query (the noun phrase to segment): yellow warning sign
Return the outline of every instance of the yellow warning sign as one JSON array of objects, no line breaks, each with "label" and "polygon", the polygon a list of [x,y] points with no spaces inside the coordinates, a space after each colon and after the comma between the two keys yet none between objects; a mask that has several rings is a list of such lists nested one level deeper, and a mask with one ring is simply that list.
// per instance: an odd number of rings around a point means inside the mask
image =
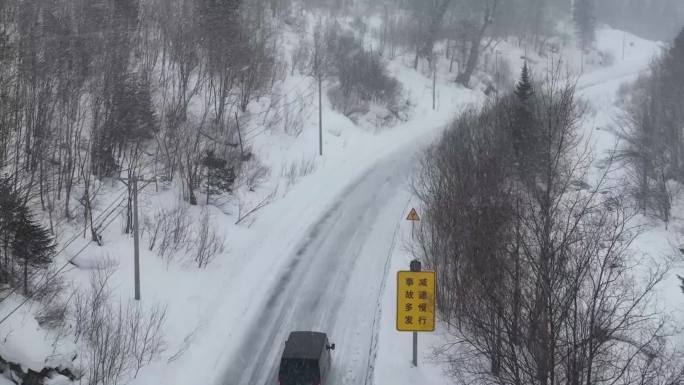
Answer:
[{"label": "yellow warning sign", "polygon": [[410,271],[399,271],[397,275],[397,317],[396,322],[398,331],[434,331],[435,327],[435,274],[431,271],[414,272]]},{"label": "yellow warning sign", "polygon": [[415,208],[412,208],[409,214],[408,215],[407,220],[412,221],[420,221],[420,218]]}]

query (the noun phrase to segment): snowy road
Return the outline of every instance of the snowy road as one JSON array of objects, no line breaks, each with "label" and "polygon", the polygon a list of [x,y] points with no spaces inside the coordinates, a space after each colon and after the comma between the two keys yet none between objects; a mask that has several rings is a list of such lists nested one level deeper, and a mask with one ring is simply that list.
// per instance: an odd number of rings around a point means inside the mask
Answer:
[{"label": "snowy road", "polygon": [[[265,248],[245,255],[256,258],[283,249],[271,271],[253,286],[258,290],[245,308],[248,313],[231,335],[240,337],[236,345],[230,342],[226,353],[218,356],[219,366],[226,369],[221,371],[219,385],[277,385],[278,362],[288,333],[294,330],[314,330],[326,332],[337,347],[333,355],[333,371],[330,383],[337,385],[371,385],[377,345],[379,308],[391,313],[392,306],[378,306],[390,266],[388,257],[404,246],[398,234],[399,224],[404,223],[410,196],[407,183],[420,148],[416,148],[415,138],[425,144],[437,138],[415,135],[415,130],[411,135],[414,143],[403,141],[405,149],[414,149],[402,152],[396,142],[386,136],[382,145],[399,150],[353,182],[324,210],[317,210],[320,216],[305,214],[301,229],[288,228],[288,223],[274,227],[283,229],[289,234],[278,241],[280,235],[274,231],[264,242]],[[593,139],[603,143],[612,138],[607,130],[594,131],[610,124],[614,108],[614,97],[621,83],[636,77],[647,65],[655,48],[648,42],[634,39],[625,59],[610,67],[596,69],[583,75],[578,82],[578,95],[591,100],[597,112],[587,126],[594,135]],[[421,106],[424,113],[413,128],[440,127],[461,107],[482,102],[475,94],[459,89],[444,91],[443,103],[451,105],[436,116],[430,107],[422,76],[401,71],[403,81],[420,85],[414,88],[417,99],[427,103]],[[410,338],[395,332],[387,322],[394,314],[383,314],[382,350],[378,374],[384,378],[413,378],[420,383],[423,372],[409,370],[404,354],[386,350],[396,346],[401,350]],[[622,32],[606,31],[600,35],[600,48],[612,52],[616,42],[622,42]],[[298,194],[308,194],[307,199],[317,199],[316,193],[303,189]],[[255,275],[241,273],[240,277],[254,280]],[[355,156],[353,150],[345,150],[344,157]],[[385,292],[384,301],[394,300]],[[519,52],[515,51],[514,59],[519,60]],[[441,130],[425,130],[436,134]],[[334,175],[338,170],[327,170]]]},{"label": "snowy road", "polygon": [[382,162],[354,182],[338,197],[336,201],[308,230],[289,259],[288,268],[280,273],[275,286],[270,289],[266,302],[259,311],[256,322],[252,322],[238,349],[238,355],[229,365],[224,381],[225,385],[246,385],[277,384],[278,361],[288,334],[294,330],[314,330],[326,332],[337,347],[333,355],[333,369],[330,384],[365,384],[371,376],[377,329],[375,320],[378,315],[378,303],[388,267],[389,256],[396,244],[396,228],[404,216],[409,197],[408,181],[414,164],[414,157],[403,155]]}]

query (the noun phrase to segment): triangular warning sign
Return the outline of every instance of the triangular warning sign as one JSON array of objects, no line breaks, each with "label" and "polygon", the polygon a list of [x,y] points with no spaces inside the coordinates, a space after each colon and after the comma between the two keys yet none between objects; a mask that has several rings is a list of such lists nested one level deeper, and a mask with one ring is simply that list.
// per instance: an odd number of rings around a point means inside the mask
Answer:
[{"label": "triangular warning sign", "polygon": [[408,215],[407,220],[412,221],[420,221],[420,218],[415,208],[412,208],[409,214]]}]

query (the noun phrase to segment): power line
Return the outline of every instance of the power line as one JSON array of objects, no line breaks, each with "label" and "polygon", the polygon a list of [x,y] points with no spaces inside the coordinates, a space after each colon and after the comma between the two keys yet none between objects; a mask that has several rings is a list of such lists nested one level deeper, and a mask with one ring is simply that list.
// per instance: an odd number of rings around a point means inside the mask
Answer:
[{"label": "power line", "polygon": [[[65,251],[74,241],[80,237],[80,232],[77,232],[70,240],[66,242],[62,248],[55,253],[55,257]],[[115,203],[125,195],[122,193],[102,212],[98,216],[94,221],[99,221],[106,211],[112,208],[114,203]],[[14,288],[9,294],[8,297],[18,291],[18,288]],[[40,273],[35,273],[31,275],[30,279],[34,278]],[[75,257],[72,257],[69,262],[70,264]],[[119,203],[120,204],[126,199],[122,199]],[[103,220],[109,217],[108,214]],[[0,303],[5,300],[3,299]]]},{"label": "power line", "polygon": [[[280,94],[278,97],[271,99],[270,105],[266,108],[258,112],[254,113],[249,113],[247,116],[251,118],[267,114],[273,110],[276,103],[279,102],[291,93],[295,91],[299,91],[299,86],[310,79],[305,79],[295,85],[295,86],[284,93]],[[313,84],[304,92],[308,91],[306,97],[313,95]],[[283,106],[289,106],[297,103],[294,100]]]},{"label": "power line", "polygon": [[[111,214],[107,214],[103,219],[102,216],[109,210],[113,208],[114,204],[121,200],[117,205],[117,206],[121,204],[126,199],[122,199],[127,192],[127,189],[124,189],[119,195],[119,196],[112,201],[93,221],[93,222],[102,220],[103,221],[107,219]],[[80,232],[77,232],[70,240],[66,242],[62,248],[56,252],[55,256],[57,256],[66,250],[73,242],[80,237]]]},{"label": "power line", "polygon": [[[278,102],[294,91],[298,91],[300,85],[307,81],[310,81],[310,79],[304,79],[298,83],[292,88],[279,96],[274,100]],[[251,140],[258,136],[268,129],[259,130],[259,128],[255,128],[245,133],[245,141]],[[263,115],[269,113],[273,108],[273,103],[275,102],[271,101],[271,105],[267,108],[263,110],[256,113],[250,113],[249,116],[251,118],[257,116]],[[310,91],[305,97],[313,95],[313,85],[306,91]],[[293,101],[285,105],[286,108],[297,103],[294,99]],[[260,132],[255,135],[251,135],[258,130]]]},{"label": "power line", "polygon": [[[112,209],[114,203],[119,202],[117,206],[121,204],[126,198],[122,199],[124,194],[128,191],[123,191],[113,202],[94,219],[94,221],[99,221],[102,219],[102,222],[108,218],[111,213],[106,215],[104,219],[101,218],[108,210]],[[73,242],[80,237],[80,232],[77,232],[71,239],[64,244],[62,248],[55,253],[55,257],[59,255],[65,251]],[[4,298],[7,298],[17,292],[19,288],[15,288]],[[29,279],[33,280],[39,273],[33,273]],[[68,263],[72,263],[73,259],[79,254],[77,254],[69,260]],[[5,300],[3,299],[0,303],[1,303]],[[100,222],[100,227],[102,224]],[[86,244],[87,246],[90,242]]]},{"label": "power line", "polygon": [[[249,131],[245,136],[245,141],[250,141],[264,133],[269,130],[275,125],[279,124],[283,121],[284,117],[280,116],[275,120],[271,121],[271,124],[263,127],[258,126]],[[307,97],[313,95],[312,91]]]},{"label": "power line", "polygon": [[[90,241],[83,246],[73,257],[66,262],[51,276],[45,281],[45,287],[55,278],[64,271],[69,264],[71,264],[74,259],[84,251],[85,251],[92,241]],[[32,294],[28,295],[25,299],[4,317],[0,320],[0,324],[4,323],[8,319],[17,311],[23,306],[30,301],[38,290]],[[102,228],[104,229],[108,228],[113,222],[116,217],[114,217]],[[112,211],[114,211],[118,208],[116,208]],[[120,203],[124,202],[122,200]]]}]

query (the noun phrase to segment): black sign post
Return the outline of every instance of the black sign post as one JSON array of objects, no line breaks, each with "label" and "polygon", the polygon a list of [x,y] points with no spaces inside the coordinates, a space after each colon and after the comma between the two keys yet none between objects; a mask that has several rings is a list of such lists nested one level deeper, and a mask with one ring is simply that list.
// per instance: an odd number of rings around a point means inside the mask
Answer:
[{"label": "black sign post", "polygon": [[422,268],[421,263],[419,260],[415,259],[410,262],[410,271],[415,272],[420,272]]},{"label": "black sign post", "polygon": [[[413,363],[414,367],[417,367],[417,345],[418,333],[414,331],[413,334]],[[416,259],[415,259],[410,262],[410,271],[415,272],[420,272],[422,267],[420,261]]]}]

